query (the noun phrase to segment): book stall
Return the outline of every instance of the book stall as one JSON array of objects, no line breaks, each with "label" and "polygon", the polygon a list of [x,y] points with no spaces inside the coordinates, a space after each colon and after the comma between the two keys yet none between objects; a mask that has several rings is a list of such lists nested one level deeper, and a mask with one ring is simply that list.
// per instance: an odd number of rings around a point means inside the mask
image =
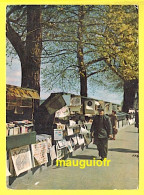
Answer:
[{"label": "book stall", "polygon": [[60,92],[62,93],[52,93],[39,107],[36,117],[35,129],[38,135],[45,134],[51,135],[52,139],[52,145],[55,150],[56,155],[56,159],[60,159],[64,158],[71,157],[73,152],[79,148],[83,149],[88,146],[91,141],[90,133],[90,129],[92,124],[93,118],[98,112],[97,108],[100,104],[104,109],[106,114],[111,114],[113,108],[118,111],[120,109],[120,105],[117,105],[110,102],[105,102],[102,100],[98,100],[90,98],[72,94],[66,93]]},{"label": "book stall", "polygon": [[40,106],[37,113],[35,121],[36,121],[35,126],[36,133],[40,135],[43,134],[48,134],[52,136],[52,145],[55,149],[57,159],[65,158],[72,155],[73,152],[79,148],[84,149],[85,145],[87,148],[91,140],[90,133],[90,129],[92,122],[93,115],[97,114],[97,106],[99,105],[98,101],[94,100],[95,99],[86,98],[76,95],[65,93],[52,93]]},{"label": "book stall", "polygon": [[[49,110],[49,114],[47,115],[43,112],[42,116],[44,117],[49,124],[41,127],[45,130],[40,132],[35,131],[35,123],[40,125],[40,121],[37,117],[33,118],[33,103],[33,99],[38,99],[39,97],[36,91],[32,90],[9,85],[7,85],[7,109],[6,138],[7,160],[7,169],[6,171],[7,177],[15,178],[21,174],[33,169],[34,168],[46,164],[53,164],[54,160],[64,158],[68,154],[73,152],[76,148],[85,145],[85,141],[83,132],[86,131],[82,126],[82,121],[78,121],[79,115],[77,116],[73,105],[71,105],[72,114],[70,117],[70,111],[66,104],[58,94],[58,97],[53,97],[52,102],[48,105],[46,110]],[[79,105],[75,105],[76,110],[81,107],[80,103]],[[59,122],[63,121],[64,123]],[[51,103],[54,102],[54,104]]]},{"label": "book stall", "polygon": [[11,85],[6,85],[6,143],[7,161],[7,165],[6,176],[12,176],[10,177],[16,176],[32,168],[30,145],[36,143],[36,133],[34,130],[34,122],[33,118],[34,112],[34,102],[35,100],[39,100],[39,95],[36,90],[25,88],[19,87]]},{"label": "book stall", "polygon": [[97,109],[99,105],[102,105],[105,109],[106,114],[110,114],[112,110],[112,103],[93,99],[84,97],[77,95],[66,93],[52,93],[38,108],[34,115],[34,101],[40,98],[39,97],[38,93],[34,90],[7,85],[7,117],[6,130],[7,164],[7,176],[16,177],[23,173],[24,174],[33,169],[40,166],[47,165],[55,165],[56,160],[65,159],[72,156],[73,152],[79,149],[83,149],[89,145],[91,141],[90,130],[94,115],[98,113]]}]

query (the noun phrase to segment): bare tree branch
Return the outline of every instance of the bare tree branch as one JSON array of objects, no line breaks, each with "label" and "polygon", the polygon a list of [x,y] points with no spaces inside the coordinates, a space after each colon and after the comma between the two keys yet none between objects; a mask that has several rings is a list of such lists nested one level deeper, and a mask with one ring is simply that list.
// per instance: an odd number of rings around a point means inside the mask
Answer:
[{"label": "bare tree branch", "polygon": [[25,50],[24,43],[21,39],[20,35],[17,33],[15,31],[11,26],[8,21],[6,24],[6,35],[9,40],[15,49],[20,59],[23,61],[26,59],[24,59],[25,57]]},{"label": "bare tree branch", "polygon": [[108,58],[102,57],[91,61],[87,63],[86,62],[86,67],[87,67],[92,64],[97,63],[97,62],[106,60]]},{"label": "bare tree branch", "polygon": [[18,6],[14,6],[7,12],[6,16],[7,18],[13,13],[18,10],[22,9],[24,6],[25,5],[16,5]]},{"label": "bare tree branch", "polygon": [[97,71],[91,73],[87,75],[87,78],[95,74],[97,74],[101,72],[106,72],[104,71],[108,70],[108,66],[104,67],[104,68]]}]

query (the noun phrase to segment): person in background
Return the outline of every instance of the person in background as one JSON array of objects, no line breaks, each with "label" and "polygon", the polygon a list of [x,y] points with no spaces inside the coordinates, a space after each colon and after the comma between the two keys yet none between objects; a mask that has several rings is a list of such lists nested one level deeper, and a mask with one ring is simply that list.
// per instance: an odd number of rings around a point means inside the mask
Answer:
[{"label": "person in background", "polygon": [[137,127],[138,128],[138,132],[139,132],[139,112],[138,108],[135,112],[135,127]]},{"label": "person in background", "polygon": [[117,128],[117,120],[116,111],[112,110],[112,114],[110,116],[112,126],[112,130],[113,138],[111,139],[115,140],[116,139],[116,135],[118,131]]},{"label": "person in background", "polygon": [[97,145],[97,148],[99,152],[99,156],[101,157],[101,160],[104,160],[104,158],[107,158],[108,150],[108,138],[112,138],[112,127],[111,122],[109,117],[104,114],[104,109],[100,107],[98,109],[99,115],[97,115],[95,116],[93,121],[92,124],[91,128],[90,132],[91,130],[91,136],[92,134],[94,138],[94,142],[93,143]]}]

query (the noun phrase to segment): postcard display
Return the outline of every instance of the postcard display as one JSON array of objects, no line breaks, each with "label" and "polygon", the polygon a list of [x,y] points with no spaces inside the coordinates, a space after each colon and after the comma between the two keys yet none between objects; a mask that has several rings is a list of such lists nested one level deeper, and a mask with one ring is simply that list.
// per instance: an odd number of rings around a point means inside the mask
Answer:
[{"label": "postcard display", "polygon": [[82,149],[87,144],[85,139],[85,135],[88,134],[89,134],[89,132],[86,128],[86,125],[84,128],[84,122],[77,117],[77,113],[79,113],[81,109],[81,97],[79,96],[77,97],[72,97],[70,101],[70,105],[62,108],[55,113],[56,122],[56,127],[54,130],[54,140],[56,144],[56,147],[57,159],[61,159],[66,155],[72,154],[73,151],[81,147]]},{"label": "postcard display", "polygon": [[[76,124],[72,126],[69,125],[71,124],[64,124],[66,125],[61,124],[57,124],[57,129],[54,129],[54,138],[56,145],[57,160],[62,158],[67,154],[71,153],[78,148],[83,145],[85,145],[85,141],[84,136],[85,135],[81,134],[81,126]],[[74,120],[73,122],[75,122]]]},{"label": "postcard display", "polygon": [[[81,146],[85,145],[85,143],[84,134],[87,133],[87,130],[81,127],[81,125],[76,124],[76,122],[72,120],[69,120],[69,124],[65,124],[57,123],[57,129],[54,129],[54,135],[55,145],[52,145],[52,139],[51,135],[42,134],[38,135],[36,135],[36,143],[15,148],[9,150],[9,170],[7,166],[7,176],[18,176],[22,173],[31,169],[37,166],[40,166],[49,162],[49,155],[52,163],[55,159],[61,159]],[[24,123],[22,127],[22,122],[18,122],[16,123],[11,124],[8,128],[13,128],[19,126],[13,126],[17,124],[21,125],[19,127],[20,131],[24,125]]]}]

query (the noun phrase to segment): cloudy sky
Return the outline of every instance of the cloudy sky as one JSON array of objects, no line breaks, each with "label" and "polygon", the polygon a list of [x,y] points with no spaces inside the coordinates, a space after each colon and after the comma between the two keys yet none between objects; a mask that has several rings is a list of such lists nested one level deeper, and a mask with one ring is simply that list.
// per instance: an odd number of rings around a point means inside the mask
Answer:
[{"label": "cloudy sky", "polygon": [[[6,83],[9,84],[17,86],[21,86],[21,67],[19,59],[13,59],[11,64],[12,64],[11,66],[7,66],[6,69]],[[108,90],[103,89],[101,90],[95,90],[93,94],[88,94],[88,98],[89,97],[93,98],[107,101],[119,104],[121,104],[123,98],[123,94],[121,93],[115,92],[111,92],[107,89]],[[42,99],[46,99],[51,94],[48,92],[46,92],[41,88],[40,98]],[[55,88],[51,91],[54,92],[60,92],[60,90],[56,88]],[[64,91],[68,93],[72,93],[74,92],[68,91]],[[7,61],[9,60],[11,59],[7,59]]]}]

